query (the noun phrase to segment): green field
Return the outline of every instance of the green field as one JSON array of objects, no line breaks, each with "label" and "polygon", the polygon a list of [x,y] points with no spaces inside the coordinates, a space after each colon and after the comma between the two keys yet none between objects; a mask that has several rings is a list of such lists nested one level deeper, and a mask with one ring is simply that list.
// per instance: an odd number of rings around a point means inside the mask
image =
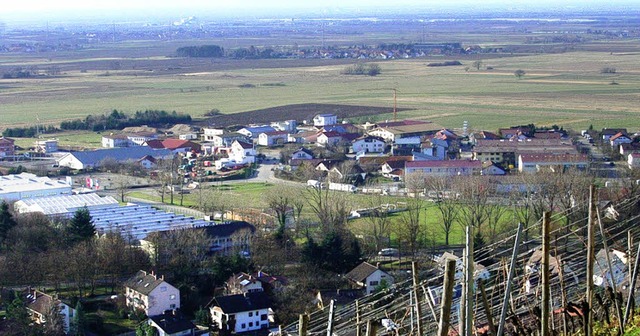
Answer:
[{"label": "green field", "polygon": [[[214,107],[227,114],[298,103],[331,103],[393,107],[393,87],[398,90],[398,107],[416,109],[400,113],[400,117],[431,120],[450,128],[458,128],[466,119],[472,129],[494,129],[504,126],[529,123],[544,125],[556,124],[575,129],[584,128],[592,124],[596,127],[627,127],[632,130],[640,127],[639,109],[637,103],[640,93],[640,58],[631,53],[575,52],[485,59],[480,71],[470,68],[472,61],[463,61],[464,66],[442,67],[427,67],[428,59],[393,60],[379,62],[383,74],[373,77],[339,75],[345,65],[300,66],[300,59],[293,68],[286,60],[258,60],[272,67],[234,69],[219,67],[213,62],[205,68],[186,68],[176,73],[162,74],[142,69],[68,71],[58,78],[0,79],[0,124],[5,127],[11,125],[34,125],[37,117],[44,123],[56,123],[62,120],[84,117],[89,114],[103,114],[115,108],[129,112],[147,109],[162,109],[187,113],[197,118]],[[518,69],[526,70],[526,75],[518,80],[512,73]],[[600,74],[603,67],[615,67],[615,74]],[[13,61],[16,65],[30,66],[28,61]],[[153,69],[155,58],[148,58],[148,68]],[[241,84],[254,84],[253,88],[240,88]],[[264,86],[270,83],[281,83],[285,86]],[[392,118],[392,115],[380,115],[377,119]],[[43,62],[39,58],[31,62]]]}]

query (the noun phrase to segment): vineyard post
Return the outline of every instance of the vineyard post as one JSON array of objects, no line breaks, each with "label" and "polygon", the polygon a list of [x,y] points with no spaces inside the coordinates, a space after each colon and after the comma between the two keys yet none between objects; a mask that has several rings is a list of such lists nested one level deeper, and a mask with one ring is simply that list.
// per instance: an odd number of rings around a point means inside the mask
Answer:
[{"label": "vineyard post", "polygon": [[485,287],[483,279],[478,279],[478,283],[481,295],[481,298],[487,319],[488,326],[490,331],[491,335],[496,335],[496,331],[495,326],[493,319],[491,308],[487,298]]},{"label": "vineyard post", "polygon": [[327,331],[327,336],[332,336],[333,334],[333,326],[335,314],[335,300],[331,300],[330,303],[330,307],[328,320]]},{"label": "vineyard post", "polygon": [[309,334],[307,333],[309,320],[309,315],[305,314],[300,314],[299,317],[299,336],[306,336]]},{"label": "vineyard post", "polygon": [[627,323],[631,313],[632,299],[633,301],[634,296],[633,296],[635,289],[640,258],[640,244],[639,244],[635,261],[631,280],[631,284],[628,297],[625,313],[623,321],[623,329]]},{"label": "vineyard post", "polygon": [[413,287],[413,295],[415,302],[415,308],[416,322],[417,320],[416,327],[417,335],[422,335],[422,329],[420,303],[420,298],[418,290],[418,274],[417,263],[414,261],[412,261],[412,265]]},{"label": "vineyard post", "polygon": [[356,316],[356,336],[360,336],[361,334],[361,328],[360,323],[361,325],[360,317],[360,313],[359,300],[356,300],[355,302]]},{"label": "vineyard post", "polygon": [[587,310],[583,312],[585,321],[584,326],[584,332],[585,336],[592,336],[593,334],[592,324],[593,320],[592,314],[593,288],[593,278],[595,257],[594,252],[594,227],[595,203],[594,199],[595,193],[595,187],[592,183],[589,190],[589,205],[587,231],[587,256],[586,285],[586,294]]},{"label": "vineyard post", "polygon": [[521,238],[523,226],[522,223],[519,223],[517,231],[513,248],[511,260],[507,278],[506,287],[503,300],[502,307],[498,329],[497,336],[502,336],[504,332],[505,323],[510,294],[511,289],[511,285],[513,278],[515,269],[519,246]]},{"label": "vineyard post", "polygon": [[456,260],[448,260],[445,266],[445,275],[443,287],[443,297],[441,305],[441,309],[440,318],[438,326],[438,336],[446,336],[449,334],[450,318],[451,309],[453,292],[453,287],[455,283]]},{"label": "vineyard post", "polygon": [[550,212],[543,212],[542,231],[542,261],[541,259],[542,286],[541,321],[541,336],[549,336],[550,295],[549,272],[550,249],[549,240]]}]

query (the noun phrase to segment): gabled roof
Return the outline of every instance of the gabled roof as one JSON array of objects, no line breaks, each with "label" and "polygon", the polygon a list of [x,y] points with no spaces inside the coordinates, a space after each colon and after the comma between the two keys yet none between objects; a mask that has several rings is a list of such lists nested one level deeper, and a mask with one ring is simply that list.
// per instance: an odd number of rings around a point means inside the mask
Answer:
[{"label": "gabled roof", "polygon": [[619,138],[623,137],[627,137],[626,135],[621,132],[619,132],[617,133],[609,139],[611,140],[609,141],[613,141]]},{"label": "gabled roof", "polygon": [[133,277],[129,279],[123,284],[127,287],[144,295],[148,295],[157,287],[162,283],[165,282],[163,277],[158,278],[155,274],[140,270]]},{"label": "gabled roof", "polygon": [[215,297],[212,302],[212,306],[217,306],[226,314],[233,314],[241,312],[267,309],[271,307],[271,303],[267,295],[263,292],[256,292],[252,293]]},{"label": "gabled roof", "polygon": [[338,117],[334,114],[324,113],[326,114],[317,114],[316,117],[325,117],[323,118],[332,117]]},{"label": "gabled roof", "polygon": [[288,135],[289,133],[285,131],[273,131],[269,132],[264,132],[259,134],[264,134],[268,136],[277,136]]},{"label": "gabled roof", "polygon": [[153,140],[148,140],[145,142],[146,146],[156,149],[164,149],[164,144],[163,146],[162,140],[156,139],[151,139]]},{"label": "gabled roof", "polygon": [[467,168],[478,169],[482,167],[482,162],[475,160],[446,160],[442,161],[436,160],[423,160],[419,161],[407,161],[405,165],[406,168]]},{"label": "gabled roof", "polygon": [[184,317],[180,312],[176,311],[168,311],[160,315],[148,317],[166,334],[173,334],[189,330],[196,328],[196,326],[189,320]]},{"label": "gabled roof", "polygon": [[340,133],[335,131],[329,131],[327,132],[321,132],[323,133],[319,135],[323,135],[327,137],[328,138],[342,137],[344,135]]},{"label": "gabled roof", "polygon": [[13,144],[15,141],[15,140],[10,138],[4,137],[0,137],[0,143],[3,142],[9,143]]},{"label": "gabled roof", "polygon": [[162,143],[163,147],[167,149],[189,148],[196,149],[200,147],[199,145],[188,140],[172,139],[166,139],[162,141]]},{"label": "gabled roof", "polygon": [[364,282],[371,274],[380,269],[375,266],[366,262],[363,262],[345,275],[346,279],[356,282]]},{"label": "gabled roof", "polygon": [[292,154],[294,154],[301,151],[309,155],[313,158],[314,157],[314,153],[310,150],[306,148],[302,147],[298,148],[300,149],[295,150]]},{"label": "gabled roof", "polygon": [[249,132],[253,135],[264,133],[277,131],[274,127],[270,126],[250,126],[248,127],[243,128],[243,129]]},{"label": "gabled roof", "polygon": [[156,163],[157,160],[153,157],[149,155],[145,155],[145,156],[138,160],[138,162],[140,162],[146,160],[152,163]]},{"label": "gabled roof", "polygon": [[234,143],[238,143],[243,149],[252,149],[254,148],[253,144],[244,141],[238,140],[234,140],[233,144]]},{"label": "gabled roof", "polygon": [[625,134],[627,133],[627,129],[625,128],[603,128],[601,132],[602,135],[608,135],[612,136],[616,134],[621,132],[621,133]]},{"label": "gabled roof", "polygon": [[26,294],[26,307],[40,314],[44,315],[48,314],[50,307],[54,304],[58,304],[62,301],[54,299],[52,296],[36,290],[29,290]]},{"label": "gabled roof", "polygon": [[171,152],[165,149],[155,149],[151,147],[143,146],[135,146],[133,147],[115,148],[86,151],[82,151],[70,152],[74,157],[85,165],[94,165],[107,158],[111,158],[117,161],[137,160],[148,155],[157,158],[163,158],[171,155]]}]

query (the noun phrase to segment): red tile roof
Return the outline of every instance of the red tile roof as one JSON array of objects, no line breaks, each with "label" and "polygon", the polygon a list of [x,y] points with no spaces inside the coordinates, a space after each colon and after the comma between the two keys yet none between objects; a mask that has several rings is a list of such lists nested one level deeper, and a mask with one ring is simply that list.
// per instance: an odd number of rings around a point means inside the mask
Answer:
[{"label": "red tile roof", "polygon": [[475,168],[480,169],[482,166],[482,162],[475,160],[426,160],[422,161],[406,161],[406,168],[471,168]]}]

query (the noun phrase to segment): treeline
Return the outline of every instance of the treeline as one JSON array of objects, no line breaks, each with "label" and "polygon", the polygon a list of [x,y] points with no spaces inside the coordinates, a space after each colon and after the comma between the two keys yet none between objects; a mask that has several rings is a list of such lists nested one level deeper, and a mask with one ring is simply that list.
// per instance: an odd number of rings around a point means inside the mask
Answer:
[{"label": "treeline", "polygon": [[430,67],[449,66],[457,66],[462,65],[462,63],[456,60],[452,61],[450,61],[438,62],[428,63],[427,66]]},{"label": "treeline", "polygon": [[198,57],[209,58],[224,57],[224,49],[217,45],[203,45],[201,46],[191,46],[181,47],[177,49],[176,54],[181,57]]},{"label": "treeline", "polygon": [[49,125],[49,126],[38,127],[30,126],[32,127],[14,128],[8,128],[3,131],[2,135],[6,137],[35,137],[39,134],[48,134],[55,133],[61,130],[53,126]]},{"label": "treeline", "polygon": [[371,64],[367,65],[359,63],[348,67],[344,69],[341,73],[347,75],[362,75],[375,76],[381,73],[381,67],[377,64]]},{"label": "treeline", "polygon": [[130,116],[124,113],[114,109],[110,115],[101,115],[97,116],[89,115],[84,119],[78,119],[71,121],[62,122],[59,127],[64,130],[85,130],[100,131],[110,129],[122,129],[126,127],[133,127],[145,125],[156,127],[168,124],[187,123],[191,122],[191,116],[187,114],[180,114],[174,111],[169,113],[163,110],[153,110],[137,111],[134,115]]}]

